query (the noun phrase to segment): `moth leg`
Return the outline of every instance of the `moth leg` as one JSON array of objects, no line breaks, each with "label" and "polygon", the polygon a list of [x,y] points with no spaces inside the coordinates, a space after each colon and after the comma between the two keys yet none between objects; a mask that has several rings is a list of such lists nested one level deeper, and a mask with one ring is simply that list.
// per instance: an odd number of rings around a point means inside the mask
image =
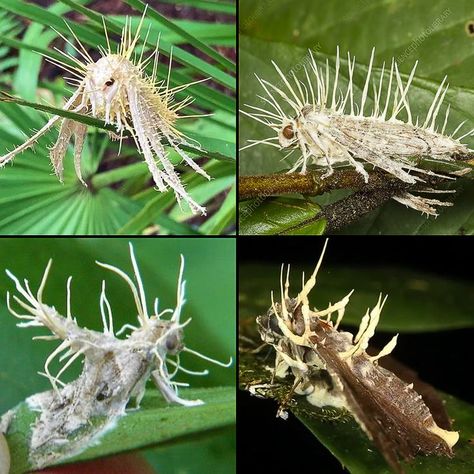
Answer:
[{"label": "moth leg", "polygon": [[160,391],[167,402],[173,403],[177,403],[184,406],[197,406],[205,403],[201,400],[186,400],[181,398],[177,395],[175,391],[168,383],[160,374],[158,370],[154,370],[151,374],[151,376],[156,386]]},{"label": "moth leg", "polygon": [[83,179],[81,171],[81,157],[85,139],[87,132],[87,125],[80,123],[75,123],[74,136],[75,143],[74,150],[74,164],[76,175],[80,182],[86,187],[88,187],[86,183]]},{"label": "moth leg", "polygon": [[292,387],[288,393],[285,398],[280,404],[278,408],[277,415],[277,417],[280,417],[285,419],[287,418],[286,409],[288,406],[294,394],[296,389],[302,380],[302,379],[303,378],[300,377],[296,378],[294,383]]},{"label": "moth leg", "polygon": [[367,184],[369,177],[369,176],[367,172],[361,163],[355,160],[351,151],[347,151],[347,157],[350,164],[353,165],[357,172],[359,172],[364,178],[364,180]]},{"label": "moth leg", "polygon": [[[4,166],[10,161],[18,154],[29,148],[35,144],[41,136],[51,129],[56,122],[62,118],[59,116],[53,116],[46,124],[46,125],[33,135],[25,142],[13,150],[2,157],[0,157],[0,167]],[[62,110],[69,110],[71,107],[82,94],[82,88],[80,87],[71,97],[64,106]]]}]

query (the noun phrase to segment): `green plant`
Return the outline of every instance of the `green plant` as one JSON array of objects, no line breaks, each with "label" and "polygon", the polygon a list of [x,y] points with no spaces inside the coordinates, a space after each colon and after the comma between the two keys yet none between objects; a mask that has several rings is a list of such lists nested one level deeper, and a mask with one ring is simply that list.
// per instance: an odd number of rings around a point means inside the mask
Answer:
[{"label": "green plant", "polygon": [[[91,122],[80,116],[74,118],[90,126],[83,155],[83,170],[89,187],[84,188],[74,176],[72,164],[72,150],[68,150],[63,185],[51,175],[47,149],[54,141],[54,131],[37,141],[34,152],[31,148],[15,159],[14,165],[0,171],[0,232],[7,234],[127,234],[153,233],[168,234],[219,234],[231,231],[235,220],[235,147],[234,100],[231,93],[235,88],[234,63],[216,51],[215,46],[232,46],[235,39],[235,27],[224,23],[211,24],[189,20],[171,21],[149,6],[143,30],[150,28],[149,37],[143,35],[137,46],[137,51],[151,52],[161,31],[160,51],[168,57],[173,46],[173,60],[179,65],[174,67],[170,82],[172,86],[190,82],[196,77],[210,77],[209,83],[193,85],[188,91],[196,100],[187,112],[191,114],[204,110],[212,116],[186,122],[181,131],[200,143],[203,151],[189,150],[193,156],[210,158],[203,167],[214,179],[208,183],[187,167],[180,167],[177,154],[170,154],[171,160],[177,165],[187,189],[196,201],[207,204],[210,212],[207,219],[193,218],[186,206],[182,212],[170,192],[160,193],[153,190],[147,169],[131,140],[124,142],[120,155],[118,143],[110,140],[106,132],[107,127],[100,121]],[[58,35],[53,29],[73,40],[62,17],[69,12],[80,12],[85,22],[66,20],[82,43],[92,51],[106,44],[102,23],[102,16],[87,7],[88,1],[59,0],[46,9],[20,0],[6,0],[0,8],[5,20],[0,31],[0,59],[7,48],[19,50],[18,58],[9,55],[1,70],[12,71],[12,77],[4,76],[3,94],[0,101],[0,154],[5,153],[24,141],[31,131],[42,127],[46,121],[40,111],[46,101],[48,114],[60,113],[63,99],[71,95],[63,78],[47,79],[40,75],[44,63],[40,53],[56,59],[64,59],[51,45]],[[105,21],[111,37],[112,48],[116,46],[117,36],[126,19],[122,16],[106,16]],[[30,21],[21,38],[8,12]],[[129,0],[128,4],[140,15],[146,5],[138,0]],[[192,54],[182,49],[181,44],[191,44],[196,53]],[[158,73],[160,78],[166,77],[166,67],[162,63]],[[132,26],[136,26],[137,17],[133,17]],[[212,83],[221,85],[218,90]]]}]

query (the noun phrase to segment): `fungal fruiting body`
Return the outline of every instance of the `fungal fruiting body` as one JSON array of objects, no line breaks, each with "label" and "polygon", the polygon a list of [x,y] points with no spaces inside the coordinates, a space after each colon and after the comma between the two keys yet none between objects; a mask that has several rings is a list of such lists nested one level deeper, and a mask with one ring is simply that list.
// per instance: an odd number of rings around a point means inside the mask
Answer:
[{"label": "fungal fruiting body", "polygon": [[[189,205],[193,213],[205,214],[206,210],[192,199],[185,189],[170,159],[164,145],[165,140],[188,166],[206,178],[211,178],[181,147],[189,144],[188,139],[175,127],[178,119],[192,117],[178,115],[179,111],[193,102],[190,96],[179,102],[174,102],[174,96],[199,81],[171,88],[169,86],[172,56],[171,55],[167,81],[157,81],[158,53],[159,42],[154,52],[147,58],[142,57],[147,38],[137,62],[132,57],[138,41],[145,12],[134,37],[131,32],[131,21],[127,21],[122,32],[121,42],[116,53],[112,52],[105,26],[108,50],[100,49],[101,58],[95,62],[71,30],[79,45],[75,46],[64,37],[59,35],[78,52],[80,58],[62,53],[70,62],[66,63],[50,58],[50,61],[64,69],[76,77],[68,79],[73,82],[77,89],[63,107],[64,110],[90,115],[115,126],[118,135],[122,141],[124,131],[132,136],[138,149],[144,158],[158,190],[163,192],[170,188],[174,190],[178,203],[183,200]],[[17,148],[0,158],[0,166],[4,166],[19,153],[30,147],[57,122],[61,122],[59,135],[56,142],[50,151],[50,158],[56,174],[61,181],[63,176],[63,162],[70,140],[74,136],[74,167],[79,180],[85,185],[81,172],[81,157],[88,126],[70,119],[54,115],[45,126]],[[153,72],[149,77],[144,70],[154,57]]]},{"label": "fungal fruiting body", "polygon": [[[273,347],[276,352],[274,372],[276,377],[283,378],[290,375],[294,378],[293,392],[306,396],[308,402],[319,407],[326,406],[344,407],[350,412],[367,435],[379,449],[394,470],[402,472],[398,458],[409,460],[417,454],[434,454],[452,456],[452,448],[459,436],[457,432],[445,430],[437,425],[422,398],[413,388],[413,384],[408,384],[399,379],[396,375],[380,366],[377,360],[387,355],[396,347],[397,335],[375,356],[369,356],[366,351],[370,339],[374,334],[385,300],[380,297],[376,305],[363,316],[358,332],[355,336],[348,332],[338,330],[352,291],[340,301],[322,310],[310,310],[308,296],[315,285],[317,276],[326,246],[313,273],[295,298],[289,297],[289,266],[285,284],[283,278],[283,265],[280,280],[280,302],[274,302],[272,293],[272,305],[265,315],[256,318],[262,340]],[[281,407],[279,414],[285,416]]]},{"label": "fungal fruiting body", "polygon": [[[130,287],[138,313],[138,326],[127,324],[116,333],[114,329],[111,308],[105,293],[105,282],[103,282],[100,300],[100,307],[104,331],[99,332],[80,327],[72,315],[70,295],[71,276],[67,282],[67,316],[63,317],[54,308],[43,303],[42,297],[51,264],[49,262],[36,295],[31,292],[27,279],[22,283],[7,270],[8,275],[15,283],[19,296],[12,297],[28,314],[20,314],[12,308],[9,293],[7,299],[9,311],[20,320],[19,327],[46,327],[52,335],[38,336],[33,339],[60,340],[60,344],[46,360],[43,374],[50,380],[53,390],[31,396],[27,401],[30,407],[40,413],[32,427],[29,458],[32,466],[38,468],[71,456],[83,450],[114,424],[119,417],[124,415],[129,400],[134,397],[137,409],[145,391],[145,384],[150,378],[167,401],[189,407],[202,404],[202,400],[185,400],[178,395],[178,386],[188,385],[172,380],[179,371],[196,375],[206,375],[208,371],[194,372],[184,368],[180,363],[180,352],[188,352],[221,366],[230,366],[209,358],[185,346],[183,340],[183,329],[191,320],[180,322],[181,312],[184,304],[185,284],[183,280],[183,257],[179,274],[176,307],[159,312],[157,298],[154,305],[154,314],[149,315],[143,285],[131,244],[130,250],[136,283],[123,271],[113,266],[97,262],[101,266],[118,274]],[[80,356],[84,356],[83,373],[75,380],[65,385],[58,378]],[[67,360],[57,375],[53,376],[48,368],[53,359],[61,354],[60,361]],[[116,337],[127,329],[132,330],[126,339]],[[162,318],[167,312],[171,315],[169,319]]]},{"label": "fungal fruiting body", "polygon": [[[439,131],[436,124],[448,87],[444,78],[422,123],[413,118],[409,102],[408,91],[413,80],[417,64],[413,68],[404,84],[396,62],[392,60],[387,82],[384,62],[380,74],[380,79],[371,81],[375,49],[373,49],[360,102],[355,102],[353,80],[355,61],[348,53],[348,85],[344,92],[338,88],[338,80],[341,74],[339,48],[337,48],[334,77],[334,82],[330,87],[330,66],[326,60],[326,71],[318,65],[310,49],[309,70],[304,64],[305,80],[299,80],[293,72],[286,76],[276,64],[272,62],[282,82],[280,87],[256,76],[266,95],[261,98],[266,105],[258,107],[246,104],[250,111],[242,113],[268,126],[277,134],[263,140],[254,140],[245,148],[259,144],[264,144],[292,152],[297,150],[301,153],[290,173],[300,169],[302,174],[306,173],[308,164],[313,163],[327,168],[326,176],[331,174],[335,163],[349,163],[368,181],[369,176],[364,164],[379,168],[406,183],[413,184],[423,181],[422,175],[437,175],[433,172],[417,167],[414,159],[422,157],[449,162],[469,155],[473,151],[460,141],[473,134],[474,129],[455,138],[464,123],[460,124],[449,136],[445,134],[450,108],[446,108],[444,119]],[[431,205],[447,205],[439,200],[418,198],[407,193],[393,198],[424,213],[436,214]],[[371,113],[366,114],[368,93],[373,88],[374,103]],[[402,114],[406,114],[406,122],[399,119]],[[419,192],[434,192],[428,188]]]}]

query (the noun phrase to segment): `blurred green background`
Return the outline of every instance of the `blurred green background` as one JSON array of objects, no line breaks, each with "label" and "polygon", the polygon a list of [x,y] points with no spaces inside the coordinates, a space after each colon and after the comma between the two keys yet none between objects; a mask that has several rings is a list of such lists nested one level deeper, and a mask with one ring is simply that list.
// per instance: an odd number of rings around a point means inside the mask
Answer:
[{"label": "blurred green background", "polygon": [[[37,288],[46,264],[50,256],[54,260],[44,295],[44,302],[55,307],[64,315],[66,308],[66,278],[72,274],[72,311],[79,325],[98,330],[102,329],[99,306],[101,280],[106,279],[108,297],[113,311],[115,329],[127,322],[132,324],[136,323],[136,312],[128,286],[116,275],[96,265],[96,260],[117,266],[131,275],[132,271],[127,242],[132,242],[143,280],[150,311],[155,297],[160,297],[160,309],[175,307],[177,278],[180,252],[185,256],[186,304],[182,314],[183,320],[189,317],[194,318],[185,331],[186,345],[211,357],[226,361],[231,356],[235,357],[235,243],[234,239],[146,238],[125,239],[121,238],[25,238],[21,239],[3,238],[0,247],[0,352],[2,359],[0,374],[0,412],[4,412],[33,393],[50,389],[48,380],[36,374],[42,370],[46,358],[58,344],[54,342],[30,340],[34,336],[46,334],[46,330],[39,328],[20,329],[14,325],[18,322],[7,310],[5,300],[7,290],[14,293],[14,285],[4,273],[4,269],[10,269],[19,279],[27,278],[34,293]],[[235,430],[231,428],[187,442],[147,451],[146,456],[160,472],[176,472],[191,473],[206,472],[211,467],[218,472],[229,473],[235,471]],[[235,364],[227,369],[212,365],[189,354],[183,354],[182,361],[186,368],[198,370],[209,368],[210,374],[206,377],[180,376],[177,380],[191,383],[191,387],[235,385]],[[61,377],[64,382],[73,379],[81,368],[78,362]],[[60,367],[56,360],[50,367],[55,374]],[[176,470],[178,458],[181,469]]]}]

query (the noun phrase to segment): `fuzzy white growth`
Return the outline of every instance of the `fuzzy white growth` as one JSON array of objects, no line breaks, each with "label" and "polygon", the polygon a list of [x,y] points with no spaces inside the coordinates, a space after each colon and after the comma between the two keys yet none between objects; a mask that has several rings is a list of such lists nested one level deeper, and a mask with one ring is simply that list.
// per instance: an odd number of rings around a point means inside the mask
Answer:
[{"label": "fuzzy white growth", "polygon": [[[13,299],[29,314],[19,314],[10,306],[10,293],[7,293],[8,310],[16,317],[27,322],[18,323],[19,327],[35,326],[48,328],[53,336],[40,336],[63,341],[47,358],[44,369],[44,374],[50,381],[57,394],[61,396],[57,383],[64,385],[59,379],[60,375],[81,355],[85,354],[86,358],[93,356],[95,350],[100,352],[102,346],[110,351],[142,353],[156,369],[151,375],[167,400],[188,406],[202,404],[201,400],[184,400],[178,397],[176,386],[181,384],[171,380],[165,363],[170,362],[175,369],[173,375],[180,371],[195,375],[206,375],[208,371],[195,372],[181,367],[178,356],[177,362],[166,358],[169,354],[176,355],[181,351],[185,351],[221,366],[228,367],[232,362],[224,364],[201,354],[185,346],[182,342],[182,330],[192,319],[180,324],[180,314],[185,302],[185,281],[183,281],[184,265],[184,257],[181,256],[176,306],[174,310],[169,309],[149,316],[147,306],[145,291],[132,246],[130,243],[130,253],[136,284],[132,280],[125,272],[114,266],[97,262],[101,266],[119,275],[127,284],[132,292],[138,315],[139,328],[128,324],[118,332],[128,329],[133,329],[127,340],[115,339],[112,310],[105,292],[105,281],[103,282],[99,303],[104,332],[100,333],[80,328],[72,316],[70,292],[71,276],[67,282],[67,318],[63,317],[53,308],[43,303],[42,296],[52,261],[48,263],[36,296],[31,291],[26,279],[23,284],[7,269],[7,275],[15,282],[16,288],[23,300],[14,294]],[[49,364],[63,351],[67,351],[60,360],[71,357],[56,376],[50,375]],[[172,312],[171,320],[164,320],[159,316]],[[158,310],[157,299],[154,308]],[[150,359],[150,353],[156,357]]]},{"label": "fuzzy white growth", "polygon": [[[445,133],[450,107],[447,107],[441,131],[437,130],[436,123],[449,86],[444,77],[421,126],[417,118],[414,123],[408,96],[417,65],[415,64],[406,82],[403,81],[396,61],[392,61],[387,83],[384,63],[378,82],[372,79],[375,47],[372,51],[365,81],[359,103],[355,103],[353,79],[355,59],[347,55],[348,83],[346,91],[341,91],[338,84],[341,67],[339,48],[337,49],[333,76],[327,60],[325,69],[318,65],[311,50],[309,68],[304,64],[305,79],[299,80],[293,72],[291,80],[283,73],[276,63],[272,61],[283,85],[277,86],[257,76],[257,80],[263,88],[266,96],[259,96],[265,103],[266,108],[244,104],[249,110],[242,113],[272,129],[277,134],[262,140],[253,140],[243,149],[260,144],[276,147],[280,149],[299,150],[301,154],[290,173],[300,169],[301,173],[305,174],[309,163],[327,167],[326,177],[333,173],[333,165],[337,163],[349,163],[368,181],[368,173],[363,165],[377,167],[407,183],[424,182],[420,175],[438,176],[433,172],[416,167],[413,158],[430,157],[436,160],[452,161],[454,157],[465,155],[473,151],[460,141],[474,134],[471,130],[455,138],[464,121],[449,137]],[[449,205],[438,201],[415,197],[408,193],[395,200],[427,214],[436,214],[431,205]],[[371,82],[374,90],[374,104],[371,112],[366,114],[366,106]],[[400,118],[403,113],[406,118],[404,122]],[[330,76],[335,78],[330,86]]]},{"label": "fuzzy white growth", "polygon": [[[127,18],[122,33],[122,40],[116,52],[112,51],[104,21],[104,30],[108,46],[107,50],[101,49],[102,57],[96,61],[92,59],[73,31],[67,26],[79,46],[77,47],[62,35],[58,33],[79,55],[80,59],[69,54],[58,51],[75,64],[71,65],[49,57],[51,62],[71,73],[78,79],[71,79],[76,85],[77,89],[63,107],[64,110],[88,114],[115,126],[120,139],[121,146],[124,132],[128,132],[133,138],[139,151],[143,156],[155,183],[160,193],[172,188],[178,202],[185,201],[193,212],[205,215],[206,209],[194,201],[184,188],[179,176],[170,160],[164,145],[165,140],[187,165],[207,179],[211,177],[180,147],[189,145],[188,139],[174,127],[178,119],[192,117],[178,115],[179,111],[193,102],[190,96],[179,102],[174,101],[174,95],[203,80],[171,88],[169,84],[171,71],[172,51],[170,55],[167,81],[158,81],[156,77],[159,53],[159,39],[154,52],[147,58],[143,59],[144,44],[137,63],[132,57],[138,41],[146,12],[146,7],[137,30],[132,38],[131,20]],[[70,119],[55,116],[41,129],[20,146],[0,158],[0,166],[4,166],[18,154],[30,147],[57,122],[61,121],[59,136],[55,144],[50,151],[50,158],[55,172],[61,181],[63,177],[63,162],[70,140],[74,136],[74,165],[78,179],[85,185],[81,172],[81,155],[88,126]],[[151,76],[146,76],[145,69],[154,57],[153,72]]]}]

